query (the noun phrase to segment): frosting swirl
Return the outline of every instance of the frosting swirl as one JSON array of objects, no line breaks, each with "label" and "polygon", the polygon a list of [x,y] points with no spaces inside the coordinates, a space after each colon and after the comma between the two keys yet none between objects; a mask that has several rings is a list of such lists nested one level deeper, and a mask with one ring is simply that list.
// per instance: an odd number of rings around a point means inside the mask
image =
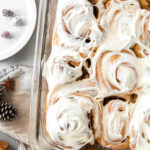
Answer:
[{"label": "frosting swirl", "polygon": [[55,44],[67,47],[74,47],[78,48],[83,45],[86,44],[86,39],[89,38],[91,43],[95,42],[100,41],[102,33],[98,27],[97,22],[97,20],[94,15],[93,11],[94,11],[92,6],[91,3],[86,0],[78,0],[74,1],[70,0],[66,0],[61,3],[59,3],[58,8],[57,19],[57,23],[56,28],[54,34],[54,38]]},{"label": "frosting swirl", "polygon": [[[82,59],[80,62],[80,59],[75,53],[73,57],[73,55],[70,55],[66,54],[68,55],[55,56],[54,59],[50,59],[48,60],[45,66],[45,75],[47,79],[49,87],[54,88],[56,86],[62,85],[68,83],[70,83],[77,79],[78,77],[82,76],[82,68],[83,64]],[[60,50],[58,47],[58,54]]]},{"label": "frosting swirl", "polygon": [[[93,114],[92,113],[93,109],[99,108],[91,101],[90,97],[76,95],[72,94],[73,95],[64,96],[59,98],[49,106],[47,113],[46,122],[46,128],[53,142],[54,142],[59,146],[63,148],[70,149],[79,149],[88,143],[94,143],[94,135],[93,130],[92,130],[94,126],[92,125],[91,118]],[[98,113],[100,112],[97,109]],[[96,116],[94,117],[98,117],[100,116]],[[99,121],[99,118],[95,118],[98,119]],[[97,114],[96,112],[95,115]]]},{"label": "frosting swirl", "polygon": [[106,51],[102,53],[101,53],[97,67],[97,76],[98,82],[101,92],[107,92],[113,93],[116,91],[122,92],[124,93],[133,91],[139,87],[141,88],[144,83],[146,86],[146,80],[143,80],[143,75],[145,76],[147,75],[148,77],[148,73],[147,71],[137,59],[131,51],[127,50],[121,50],[123,51],[119,52]]},{"label": "frosting swirl", "polygon": [[[62,14],[62,26],[64,27],[60,28],[66,31],[64,32],[71,35],[75,38],[85,37],[90,31],[89,30],[92,24],[91,19],[94,19],[92,6],[88,3],[86,1],[82,2],[73,1],[69,1],[65,7],[63,7]],[[79,21],[80,19],[80,23]]]},{"label": "frosting swirl", "polygon": [[115,1],[111,0],[111,5],[107,8],[102,20],[104,29],[105,29],[106,33],[106,39],[105,43],[107,47],[107,49],[120,50],[128,46],[133,39],[133,37],[135,34],[135,24],[138,17],[138,10],[139,6],[137,2],[135,1]]}]

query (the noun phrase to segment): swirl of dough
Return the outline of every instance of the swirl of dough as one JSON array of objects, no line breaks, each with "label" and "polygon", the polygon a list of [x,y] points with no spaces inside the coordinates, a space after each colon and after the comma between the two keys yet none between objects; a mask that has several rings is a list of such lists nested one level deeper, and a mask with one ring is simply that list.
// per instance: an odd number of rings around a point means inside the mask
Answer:
[{"label": "swirl of dough", "polygon": [[148,92],[140,95],[137,101],[137,102],[133,115],[131,119],[129,131],[130,135],[130,146],[131,150],[149,150],[150,148],[150,106],[149,104],[150,96],[149,92]]},{"label": "swirl of dough", "polygon": [[[148,72],[141,62],[139,62],[135,55],[130,51],[128,50],[123,50],[120,52],[116,52],[108,51],[102,52],[99,58],[97,69],[96,74],[97,72],[97,77],[99,88],[100,86],[101,93],[108,94],[109,91],[111,95],[113,92],[117,92],[117,91],[125,93],[132,92],[135,90],[140,89],[141,89],[143,85],[146,86],[147,80],[149,76]],[[143,77],[143,74],[146,78],[145,79],[141,78]]]},{"label": "swirl of dough", "polygon": [[102,137],[100,143],[102,145],[106,147],[112,148],[115,149],[122,149],[128,147],[129,142],[128,141],[128,136],[129,118],[129,112],[128,103],[119,99],[120,98],[115,98],[117,99],[113,99],[107,103],[103,106],[103,110],[102,133]]},{"label": "swirl of dough", "polygon": [[93,11],[94,11],[92,6],[91,3],[86,0],[78,0],[74,1],[70,0],[66,0],[61,2],[60,2],[58,7],[57,24],[54,33],[53,43],[54,43],[57,45],[59,45],[67,47],[80,47],[80,45],[82,45],[86,43],[86,39],[89,38],[91,43],[96,42],[101,39],[101,32],[97,24],[97,20],[94,15]]},{"label": "swirl of dough", "polygon": [[111,1],[111,5],[106,9],[106,12],[104,16],[103,14],[103,26],[106,32],[107,32],[106,41],[106,45],[108,49],[119,50],[124,48],[128,46],[132,41],[133,37],[135,34],[135,24],[138,17],[138,13],[137,13],[139,6],[135,1],[121,1],[115,2],[117,1]]},{"label": "swirl of dough", "polygon": [[[51,138],[51,140],[59,146],[59,147],[67,149],[79,149],[85,145],[89,143],[89,144],[93,144],[94,142],[94,136],[99,136],[99,116],[100,111],[99,108],[98,103],[94,102],[90,97],[80,94],[71,94],[67,96],[62,96],[51,101],[50,105],[48,107],[46,119],[46,128],[48,133]],[[98,131],[94,133],[94,128]]]}]

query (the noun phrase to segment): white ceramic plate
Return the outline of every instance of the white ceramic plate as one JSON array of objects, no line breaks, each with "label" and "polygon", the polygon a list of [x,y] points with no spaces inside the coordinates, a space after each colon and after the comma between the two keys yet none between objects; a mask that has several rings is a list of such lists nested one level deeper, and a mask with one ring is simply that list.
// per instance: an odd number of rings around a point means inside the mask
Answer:
[{"label": "white ceramic plate", "polygon": [[[0,0],[0,61],[8,58],[12,56],[21,50],[26,44],[29,40],[33,33],[36,23],[36,21],[37,13],[35,0]],[[2,14],[2,10],[4,9],[8,9],[12,10],[15,14],[15,16],[19,16],[21,17],[23,21],[23,25],[19,26],[13,26],[13,17],[4,17]],[[6,39],[1,37],[1,33],[4,31],[9,31],[11,36],[11,37]]]}]

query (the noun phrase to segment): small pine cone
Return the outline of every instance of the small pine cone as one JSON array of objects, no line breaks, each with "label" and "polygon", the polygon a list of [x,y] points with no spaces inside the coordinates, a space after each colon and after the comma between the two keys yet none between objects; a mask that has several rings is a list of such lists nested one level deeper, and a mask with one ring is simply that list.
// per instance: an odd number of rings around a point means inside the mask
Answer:
[{"label": "small pine cone", "polygon": [[12,119],[16,116],[17,112],[17,111],[14,106],[11,105],[5,102],[0,102],[0,120],[5,121],[9,121],[14,120]]}]

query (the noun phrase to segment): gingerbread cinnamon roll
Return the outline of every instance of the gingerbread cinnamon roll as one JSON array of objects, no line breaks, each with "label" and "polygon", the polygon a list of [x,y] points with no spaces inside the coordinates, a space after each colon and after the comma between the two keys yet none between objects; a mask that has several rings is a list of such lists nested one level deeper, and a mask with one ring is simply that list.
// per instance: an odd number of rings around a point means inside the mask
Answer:
[{"label": "gingerbread cinnamon roll", "polygon": [[[74,1],[70,0],[61,0],[63,1],[59,3],[58,8],[57,16],[56,25],[54,32],[53,40],[53,44],[68,48],[72,47],[74,48],[78,48],[82,45],[87,44],[94,43],[101,39],[101,34],[102,34],[97,25],[97,20],[94,14],[94,9],[91,3],[87,0],[78,0]],[[90,40],[90,41],[88,40],[89,38]]]},{"label": "gingerbread cinnamon roll", "polygon": [[[100,87],[101,93],[108,94],[117,93],[115,92],[126,93],[131,93],[135,91],[135,90],[139,90],[143,88],[142,87],[147,85],[148,84],[146,80],[150,77],[149,76],[148,72],[141,62],[139,62],[135,55],[130,51],[128,50],[121,50],[123,51],[119,52],[106,51],[102,53],[101,52],[97,66],[97,75],[96,75],[98,82],[98,86]],[[143,74],[146,78],[144,80],[143,76]]]},{"label": "gingerbread cinnamon roll", "polygon": [[129,132],[130,134],[130,146],[131,150],[149,150],[150,148],[150,107],[149,103],[150,97],[150,93],[148,92],[146,93],[144,93],[139,96],[134,112],[132,118],[131,117],[130,128]]},{"label": "gingerbread cinnamon roll", "polygon": [[76,92],[71,94],[62,96],[58,95],[53,96],[49,101],[48,106],[48,108],[46,116],[46,129],[51,139],[55,144],[61,148],[66,149],[79,149],[83,147],[84,145],[89,144],[94,144],[94,138],[98,137],[100,133],[100,114],[101,108],[99,104],[90,97],[87,93],[81,92]]},{"label": "gingerbread cinnamon roll", "polygon": [[65,84],[70,83],[76,80],[80,77],[82,76],[82,70],[83,62],[77,55],[71,56],[73,55],[64,55],[60,56],[57,56],[52,59],[50,57],[48,62],[46,63],[45,68],[45,76],[49,85],[54,88],[54,86],[57,86]]},{"label": "gingerbread cinnamon roll", "polygon": [[[49,86],[49,89],[51,86],[51,89],[57,87],[61,85],[68,84],[75,82],[77,82],[85,79],[89,79],[93,72],[92,59],[86,55],[83,55],[86,53],[81,53],[71,52],[70,56],[67,51],[58,47],[53,48],[55,49],[55,53],[53,53],[54,51],[52,51],[51,55],[48,60],[46,64],[45,63],[44,74],[45,76]],[[91,56],[93,52],[91,49]],[[60,55],[57,55],[58,54]]]},{"label": "gingerbread cinnamon roll", "polygon": [[129,144],[128,136],[129,118],[129,109],[128,104],[125,100],[125,99],[117,97],[115,98],[114,96],[114,98],[108,101],[107,100],[103,102],[103,111],[102,128],[102,138],[101,136],[98,142],[103,146],[106,147],[113,149],[120,149],[127,148]]},{"label": "gingerbread cinnamon roll", "polygon": [[105,38],[105,42],[107,49],[120,50],[128,46],[132,41],[135,34],[135,29],[134,31],[136,21],[138,17],[138,13],[137,12],[139,8],[139,6],[138,2],[133,0],[131,2],[130,0],[120,1],[110,0],[112,1],[105,1],[107,2],[106,5],[110,4],[109,8],[108,5],[105,13],[102,18],[103,26],[107,36]]}]

